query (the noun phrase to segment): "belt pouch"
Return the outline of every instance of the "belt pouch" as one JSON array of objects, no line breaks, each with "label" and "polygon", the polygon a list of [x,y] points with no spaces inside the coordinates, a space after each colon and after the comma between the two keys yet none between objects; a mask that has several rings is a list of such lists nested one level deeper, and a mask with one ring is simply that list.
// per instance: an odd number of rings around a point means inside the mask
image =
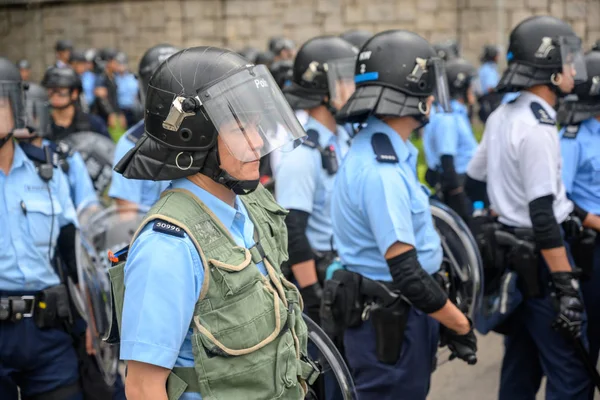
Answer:
[{"label": "belt pouch", "polygon": [[370,312],[370,318],[374,327],[376,338],[376,355],[379,361],[386,364],[394,365],[400,357],[404,335],[409,315],[410,306],[401,299],[390,307],[374,306]]},{"label": "belt pouch", "polygon": [[34,316],[34,320],[37,326],[41,329],[54,328],[58,327],[61,321],[70,318],[70,311],[68,294],[65,286],[61,284],[41,291],[36,297],[36,303]]},{"label": "belt pouch", "polygon": [[519,282],[518,286],[525,297],[533,298],[542,296],[542,286],[540,282],[538,255],[535,244],[523,241],[520,245],[512,249],[510,256],[510,263],[512,268],[517,274],[519,278]]}]

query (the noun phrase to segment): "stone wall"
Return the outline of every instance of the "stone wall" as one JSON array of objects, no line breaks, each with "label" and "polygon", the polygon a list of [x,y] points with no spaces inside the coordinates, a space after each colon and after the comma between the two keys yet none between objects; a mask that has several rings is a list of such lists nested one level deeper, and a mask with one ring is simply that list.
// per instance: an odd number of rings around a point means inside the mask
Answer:
[{"label": "stone wall", "polygon": [[53,45],[58,38],[71,38],[79,48],[112,46],[125,51],[130,57],[132,67],[136,69],[137,62],[147,47],[160,42],[166,42],[181,46],[216,45],[237,49],[250,45],[263,49],[269,37],[282,34],[299,42],[320,34],[337,34],[352,28],[365,29],[373,32],[399,28],[414,30],[433,42],[454,37],[460,40],[465,56],[475,63],[483,45],[489,43],[506,44],[510,30],[521,20],[531,15],[548,14],[567,19],[588,45],[600,38],[600,0],[164,0],[72,1],[61,4],[44,3],[27,7],[3,6],[0,0],[0,55],[5,55],[14,60],[27,57],[34,65],[34,76],[38,77],[53,60]]}]

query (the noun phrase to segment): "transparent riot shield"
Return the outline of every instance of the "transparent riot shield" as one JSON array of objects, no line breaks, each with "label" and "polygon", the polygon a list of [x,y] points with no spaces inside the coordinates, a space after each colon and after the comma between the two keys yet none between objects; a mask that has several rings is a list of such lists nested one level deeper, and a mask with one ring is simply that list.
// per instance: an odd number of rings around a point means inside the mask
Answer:
[{"label": "transparent riot shield", "polygon": [[[443,249],[443,260],[440,272],[447,292],[451,301],[473,320],[475,312],[480,306],[483,296],[483,265],[477,244],[470,230],[458,214],[441,202],[431,199],[430,208],[436,229],[440,237]],[[450,354],[448,349],[444,347],[438,351],[438,367],[446,362]]]},{"label": "transparent riot shield", "polygon": [[303,313],[303,318],[308,328],[308,342],[309,352],[311,357],[321,369],[321,375],[313,387],[311,387],[311,395],[306,396],[306,399],[319,399],[317,400],[336,399],[341,398],[345,400],[356,400],[358,397],[351,374],[342,356],[334,344],[324,331],[313,321]]},{"label": "transparent riot shield", "polygon": [[134,207],[119,207],[113,206],[86,217],[82,223],[78,234],[76,251],[79,283],[76,289],[70,288],[75,305],[91,331],[96,360],[107,384],[112,385],[116,377],[118,364],[118,347],[107,344],[102,339],[107,333],[110,326],[111,311],[110,281],[108,275],[108,269],[111,264],[108,255],[108,251],[115,252],[129,245],[133,235],[138,228],[145,215],[145,211]]}]

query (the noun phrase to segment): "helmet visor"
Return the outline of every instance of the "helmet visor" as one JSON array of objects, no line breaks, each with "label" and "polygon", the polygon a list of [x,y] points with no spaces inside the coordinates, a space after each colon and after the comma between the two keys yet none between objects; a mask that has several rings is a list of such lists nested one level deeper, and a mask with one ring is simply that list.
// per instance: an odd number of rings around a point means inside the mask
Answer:
[{"label": "helmet visor", "polygon": [[444,112],[451,112],[450,102],[449,85],[448,85],[444,62],[441,58],[433,57],[427,63],[427,68],[432,68],[435,79],[435,89],[434,93],[435,101],[440,105]]},{"label": "helmet visor", "polygon": [[40,137],[48,137],[51,132],[51,120],[48,100],[37,98],[26,98],[26,124],[31,132]]},{"label": "helmet visor", "polygon": [[0,139],[11,133],[16,129],[24,128],[26,119],[24,105],[24,96],[21,83],[13,81],[0,81]]},{"label": "helmet visor", "polygon": [[240,161],[245,162],[257,161],[265,155],[275,150],[300,140],[306,135],[303,129],[273,78],[265,66],[250,66],[219,82],[198,94],[204,110],[217,129],[219,137],[233,156]]},{"label": "helmet visor", "polygon": [[335,109],[340,110],[346,103],[354,92],[355,90],[354,73],[356,61],[356,57],[350,57],[327,62],[327,74],[330,102],[334,107]]},{"label": "helmet visor", "polygon": [[575,84],[582,83],[587,81],[587,70],[585,62],[581,39],[574,36],[559,37],[563,74],[567,77],[573,77],[574,82]]}]

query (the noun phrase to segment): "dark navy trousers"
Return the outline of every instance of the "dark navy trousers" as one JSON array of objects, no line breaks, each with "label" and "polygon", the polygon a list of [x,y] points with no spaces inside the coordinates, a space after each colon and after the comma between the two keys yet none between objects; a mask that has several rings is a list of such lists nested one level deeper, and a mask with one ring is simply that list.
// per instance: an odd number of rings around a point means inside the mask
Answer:
[{"label": "dark navy trousers", "polygon": [[370,320],[365,321],[360,327],[347,329],[344,336],[345,355],[354,380],[359,400],[425,400],[430,387],[431,374],[434,369],[439,338],[439,326],[438,322],[418,310],[411,307],[406,329],[400,357],[394,365],[379,362],[376,355],[375,333],[374,328]]}]

